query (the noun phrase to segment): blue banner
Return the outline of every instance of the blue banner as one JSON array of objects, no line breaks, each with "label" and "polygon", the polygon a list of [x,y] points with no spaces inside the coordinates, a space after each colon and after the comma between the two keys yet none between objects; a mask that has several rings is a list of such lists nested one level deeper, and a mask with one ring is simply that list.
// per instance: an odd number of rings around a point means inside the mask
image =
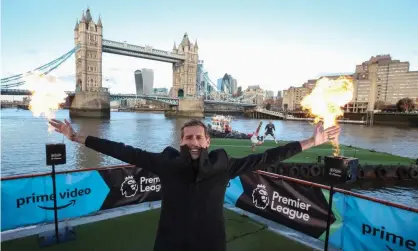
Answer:
[{"label": "blue banner", "polygon": [[342,250],[347,251],[385,250],[390,251],[413,251],[418,250],[418,215],[417,213],[355,197],[346,195],[345,200],[344,228],[343,231]]},{"label": "blue banner", "polygon": [[[54,217],[54,198],[52,186],[52,179],[49,175],[10,180],[5,180],[1,182],[2,221],[1,225],[2,231],[12,229],[23,226],[53,221]],[[87,171],[64,174],[58,174],[56,177],[58,220],[69,218],[84,216],[99,210],[105,198],[109,192],[109,188],[103,180],[98,171]]]},{"label": "blue banner", "polygon": [[[330,245],[344,251],[372,251],[376,250],[383,251],[413,251],[418,250],[418,213],[349,195],[335,192],[333,196],[333,201],[329,240]],[[323,218],[318,215],[314,216],[312,212],[307,213],[310,219],[315,217],[315,221],[309,224],[305,222],[302,228],[296,217],[289,219],[281,217],[275,212],[265,212],[273,202],[274,193],[280,194],[281,199],[281,213],[285,213],[287,207],[289,212],[297,210],[297,203],[286,207],[286,202],[307,201],[315,208],[322,212],[327,212],[327,206],[321,203],[322,199],[329,205],[329,190],[321,189],[321,195],[316,189],[304,189],[305,185],[286,179],[249,172],[230,181],[225,196],[225,202],[232,205],[265,218],[324,241],[325,237]],[[318,231],[313,231],[316,227],[323,233],[319,236]],[[255,198],[255,191],[263,192]],[[282,196],[287,193],[286,197]]]},{"label": "blue banner", "polygon": [[[330,225],[329,238],[329,244],[335,247],[337,247],[341,248],[342,239],[343,237],[344,223],[345,205],[345,201],[346,195],[341,193],[335,192],[333,194],[333,200],[332,211],[338,220],[334,222]],[[329,197],[330,191],[326,189],[322,189],[322,193],[323,193],[325,198],[329,203]],[[323,241],[325,241],[326,233],[325,231],[320,237],[319,239]]]},{"label": "blue banner", "polygon": [[[128,168],[114,168],[74,172],[68,173],[57,173],[56,178],[58,219],[60,220],[84,216],[103,210],[132,204],[136,204],[149,201],[161,200],[161,185],[158,177],[139,167],[130,167]],[[1,180],[1,207],[2,213],[1,231],[18,228],[24,226],[32,225],[54,221],[54,196],[52,186],[52,177],[49,175],[6,180]]]},{"label": "blue banner", "polygon": [[236,206],[237,201],[242,194],[244,193],[244,189],[241,182],[240,178],[239,176],[229,181],[225,195],[225,197],[224,202],[230,204],[234,206]]}]

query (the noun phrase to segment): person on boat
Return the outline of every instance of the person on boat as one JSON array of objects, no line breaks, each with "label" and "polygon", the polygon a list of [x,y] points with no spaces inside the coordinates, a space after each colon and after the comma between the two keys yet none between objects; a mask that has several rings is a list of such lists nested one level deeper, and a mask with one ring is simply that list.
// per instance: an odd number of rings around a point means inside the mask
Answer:
[{"label": "person on boat", "polygon": [[274,135],[273,131],[275,131],[275,127],[271,120],[270,120],[268,124],[266,125],[265,130],[264,138],[268,137],[267,136],[267,135],[271,135],[273,138],[276,144],[277,144],[277,141]]},{"label": "person on boat", "polygon": [[232,130],[232,129],[229,123],[227,122],[225,122],[224,127],[224,132],[227,134],[233,131]]},{"label": "person on boat", "polygon": [[[305,140],[292,142],[285,145],[269,149],[263,153],[253,154],[239,158],[229,156],[223,148],[209,151],[210,141],[208,130],[205,124],[198,120],[192,120],[184,124],[180,133],[180,151],[168,146],[162,153],[151,152],[120,143],[92,136],[85,137],[75,132],[67,120],[61,121],[53,119],[48,122],[54,127],[55,131],[64,135],[71,141],[83,144],[87,147],[101,153],[142,168],[160,176],[162,191],[161,213],[154,247],[155,251],[177,250],[202,251],[226,251],[226,243],[225,222],[223,212],[224,197],[229,180],[254,169],[261,164],[273,164],[291,157],[311,147],[325,143],[338,137],[340,129],[336,126],[327,129],[317,126],[312,136]],[[140,228],[141,222],[137,222]]]}]

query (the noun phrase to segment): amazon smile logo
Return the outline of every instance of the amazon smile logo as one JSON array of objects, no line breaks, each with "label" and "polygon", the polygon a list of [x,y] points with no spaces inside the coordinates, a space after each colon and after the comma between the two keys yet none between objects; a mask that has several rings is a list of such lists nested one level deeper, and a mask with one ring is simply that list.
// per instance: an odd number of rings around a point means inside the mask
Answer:
[{"label": "amazon smile logo", "polygon": [[[42,203],[43,205],[35,205],[40,208],[46,210],[54,210],[53,205],[49,207],[47,206],[43,206],[47,202],[54,202],[55,198],[54,194],[40,194],[32,193],[32,196],[21,197],[16,199],[16,208],[21,208],[30,205],[35,204]],[[57,210],[59,210],[76,204],[76,199],[91,194],[91,189],[87,188],[81,189],[75,188],[72,190],[67,189],[66,191],[58,193],[58,197],[62,200],[70,200],[62,205],[57,205]]]},{"label": "amazon smile logo", "polygon": [[[71,205],[75,205],[76,201],[77,200],[71,200],[70,202],[62,206],[57,206],[57,210],[59,210],[67,207]],[[43,209],[46,210],[54,210],[54,207],[46,207],[38,205],[38,207]]]}]

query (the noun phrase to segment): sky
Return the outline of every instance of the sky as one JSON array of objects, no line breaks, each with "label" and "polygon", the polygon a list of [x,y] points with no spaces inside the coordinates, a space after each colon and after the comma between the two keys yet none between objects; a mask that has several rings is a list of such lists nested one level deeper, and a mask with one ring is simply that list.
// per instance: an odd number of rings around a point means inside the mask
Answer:
[{"label": "sky", "polygon": [[[204,67],[214,82],[226,73],[231,74],[237,81],[239,86],[260,85],[263,89],[277,91],[293,86],[300,86],[309,79],[323,75],[354,72],[356,64],[360,64],[374,55],[389,54],[395,59],[410,62],[410,70],[418,70],[418,0],[393,1],[387,0],[352,0],[348,1],[316,0],[283,0],[259,1],[239,0],[209,1],[157,0],[149,1],[127,0],[122,1],[94,0],[87,1],[77,0],[66,1],[46,0],[39,1],[17,0],[1,0],[1,56],[2,78],[15,74],[26,72],[49,62],[71,50],[74,46],[74,28],[83,11],[90,7],[94,22],[101,16],[103,27],[103,38],[138,45],[150,45],[158,49],[171,51],[175,41],[178,45],[186,31],[193,43],[197,40],[199,48],[199,59],[204,60]],[[135,93],[134,71],[143,68],[154,69],[154,87],[172,87],[172,65],[167,63],[103,53],[103,80],[103,86],[108,87],[112,93]],[[73,56],[51,73],[65,82],[69,90],[75,90],[75,62]]]}]

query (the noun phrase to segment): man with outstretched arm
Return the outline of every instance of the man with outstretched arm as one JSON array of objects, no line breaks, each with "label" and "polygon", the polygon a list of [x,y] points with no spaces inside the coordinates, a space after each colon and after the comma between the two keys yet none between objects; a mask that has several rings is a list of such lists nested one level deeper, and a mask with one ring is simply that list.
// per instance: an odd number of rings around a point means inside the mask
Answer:
[{"label": "man with outstretched arm", "polygon": [[[267,150],[263,153],[257,154],[252,154],[242,158],[229,157],[224,149],[218,149],[208,152],[210,144],[210,139],[206,125],[198,120],[192,120],[184,124],[181,130],[180,151],[170,147],[165,148],[164,153],[154,153],[120,143],[91,136],[85,137],[75,132],[68,121],[51,120],[50,123],[56,131],[63,134],[71,141],[81,143],[96,151],[150,171],[159,176],[162,186],[162,201],[160,218],[154,247],[154,251],[226,251],[226,238],[223,211],[224,197],[229,180],[248,171],[253,170],[260,164],[272,164],[289,158],[311,147],[316,146],[337,138],[340,131],[339,127],[332,127],[325,130],[319,125],[315,128],[313,136],[308,139],[298,142],[293,142]],[[142,224],[138,221],[138,227]]]}]

